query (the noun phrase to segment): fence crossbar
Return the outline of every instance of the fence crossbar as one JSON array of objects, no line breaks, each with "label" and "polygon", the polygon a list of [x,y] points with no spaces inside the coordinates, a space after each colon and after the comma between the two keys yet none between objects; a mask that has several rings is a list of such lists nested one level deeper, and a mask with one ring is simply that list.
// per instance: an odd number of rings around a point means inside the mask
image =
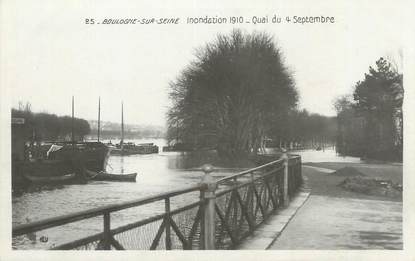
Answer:
[{"label": "fence crossbar", "polygon": [[222,178],[217,181],[218,184],[222,183],[225,181],[237,178],[241,176],[243,176],[247,174],[251,174],[253,172],[264,169],[264,168],[275,165],[279,163],[281,163],[284,161],[281,159],[279,159],[263,165],[262,165],[258,167],[254,168],[244,171],[225,177]]}]

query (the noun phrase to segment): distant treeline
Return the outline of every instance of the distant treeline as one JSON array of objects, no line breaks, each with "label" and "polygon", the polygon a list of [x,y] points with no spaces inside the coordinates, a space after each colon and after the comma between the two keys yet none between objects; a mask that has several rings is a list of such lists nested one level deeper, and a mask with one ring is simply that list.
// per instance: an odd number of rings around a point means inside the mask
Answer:
[{"label": "distant treeline", "polygon": [[[23,131],[19,132],[23,139],[28,140],[40,141],[69,140],[71,139],[72,123],[72,118],[69,116],[58,116],[54,114],[44,113],[33,113],[30,109],[30,105],[26,105],[25,107],[20,106],[18,109],[12,109],[12,118],[24,118],[25,122],[23,126]],[[89,134],[91,130],[88,121],[84,120],[85,119],[74,118],[74,124],[73,124],[75,140],[83,140],[85,135]],[[12,128],[16,128],[16,126],[12,126]]]},{"label": "distant treeline", "polygon": [[[165,138],[165,134],[163,131],[157,130],[148,129],[144,129],[142,130],[138,130],[134,131],[126,130],[124,132],[124,138],[126,139],[147,138]],[[100,134],[100,138],[103,139],[119,139],[121,136],[121,130],[101,130]],[[97,136],[97,129],[92,129],[90,135],[87,135],[91,138],[94,138],[94,140]]]},{"label": "distant treeline", "polygon": [[[162,126],[152,125],[130,124],[124,124],[124,136],[126,139],[149,138],[165,138],[165,130]],[[121,136],[121,125],[120,123],[105,121],[101,121],[100,126],[100,139],[119,139]],[[93,139],[97,139],[98,129],[98,121],[94,120],[88,120],[89,124],[91,127],[91,132],[88,136],[88,138]]]},{"label": "distant treeline", "polygon": [[[300,110],[293,109],[286,114],[279,117],[277,122],[271,126],[267,136],[262,146],[277,147],[288,147],[292,146],[310,148],[316,148],[325,144],[335,144],[337,135],[337,118],[334,116],[325,116],[315,113],[311,113],[304,109]],[[179,129],[174,126],[170,126],[168,134],[168,140],[181,143],[185,140],[179,127]],[[204,139],[202,144],[206,147],[216,147],[213,145],[208,143],[210,139]],[[191,147],[197,147],[197,145],[189,143]]]},{"label": "distant treeline", "polygon": [[299,146],[315,145],[316,147],[324,143],[334,143],[335,139],[336,139],[337,127],[336,117],[330,117],[308,112],[308,110],[291,110],[285,117],[281,117],[278,122],[279,124],[274,125],[269,137],[278,142],[283,144],[288,143],[293,143],[301,145]]},{"label": "distant treeline", "polygon": [[337,147],[338,152],[342,154],[380,160],[402,160],[403,137],[403,127],[402,106],[404,90],[402,84],[403,75],[389,62],[385,58],[380,58],[376,63],[376,68],[369,67],[369,73],[365,74],[364,79],[356,83],[354,87],[353,99],[349,96],[340,97],[335,104],[338,115],[338,124]]}]

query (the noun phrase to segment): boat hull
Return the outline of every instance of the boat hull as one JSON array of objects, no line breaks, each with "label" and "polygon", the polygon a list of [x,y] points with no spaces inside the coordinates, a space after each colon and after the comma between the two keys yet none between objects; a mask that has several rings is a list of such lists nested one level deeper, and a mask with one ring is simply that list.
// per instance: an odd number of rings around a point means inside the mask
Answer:
[{"label": "boat hull", "polygon": [[159,151],[158,146],[138,146],[134,148],[126,148],[122,149],[118,148],[112,149],[110,152],[111,155],[120,155],[124,156],[142,154],[157,154]]},{"label": "boat hull", "polygon": [[33,183],[45,183],[66,182],[71,181],[76,179],[76,174],[74,173],[69,173],[71,174],[67,174],[59,176],[47,176],[45,177],[35,176],[28,174],[24,175],[24,177]]},{"label": "boat hull", "polygon": [[[44,182],[54,182],[67,181],[66,177],[70,174],[75,173],[78,177],[84,167],[98,172],[105,170],[105,166],[109,155],[107,147],[101,143],[78,143],[73,149],[71,144],[65,143],[60,150],[50,153],[48,159],[39,159],[31,161],[27,160],[23,161],[12,161],[12,183],[13,187],[25,186],[26,185],[34,182],[34,180]],[[84,178],[80,175],[81,180]]]},{"label": "boat hull", "polygon": [[[47,182],[48,180],[52,180],[56,182],[62,177],[74,173],[74,170],[72,162],[65,160],[39,160],[35,161],[24,161],[12,162],[12,183],[13,187],[25,186],[33,182],[37,178],[43,182]],[[56,179],[52,178],[56,177]]]},{"label": "boat hull", "polygon": [[120,175],[116,174],[98,173],[98,175],[92,180],[103,181],[112,181],[131,182],[136,182],[136,179],[137,173],[128,174]]},{"label": "boat hull", "polygon": [[74,160],[81,160],[83,164],[87,169],[99,172],[105,170],[105,165],[108,155],[109,150],[108,147],[101,143],[97,142],[90,143],[82,143],[76,144],[74,150],[71,145],[66,145],[61,149],[50,154],[49,158],[57,160],[69,159]]},{"label": "boat hull", "polygon": [[101,181],[116,181],[131,182],[135,182],[136,180],[137,173],[125,174],[112,174],[100,172],[100,173],[84,169],[84,174],[86,178],[90,180]]}]

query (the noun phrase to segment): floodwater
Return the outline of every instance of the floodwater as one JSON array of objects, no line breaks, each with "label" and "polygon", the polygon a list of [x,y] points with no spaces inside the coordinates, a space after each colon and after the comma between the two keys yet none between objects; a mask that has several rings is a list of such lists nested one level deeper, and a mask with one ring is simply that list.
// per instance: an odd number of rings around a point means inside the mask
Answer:
[{"label": "floodwater", "polygon": [[[113,173],[129,173],[138,172],[136,183],[122,182],[91,181],[86,184],[77,184],[54,186],[32,187],[18,193],[14,193],[12,199],[12,209],[13,225],[22,224],[97,207],[115,203],[119,203],[186,187],[199,183],[203,175],[201,171],[194,169],[205,163],[212,163],[216,166],[227,167],[212,152],[190,153],[168,152],[161,152],[165,141],[161,139],[157,140],[133,140],[137,143],[153,142],[161,148],[159,154],[120,156],[110,156],[106,172]],[[56,228],[39,231],[34,235],[20,237],[13,239],[13,249],[42,249],[74,240],[92,234],[102,232],[102,216]],[[161,201],[149,205],[121,211],[111,216],[111,228],[127,224],[158,213],[163,209],[165,202]],[[344,161],[345,158],[336,156],[334,150],[323,151],[299,151],[294,153],[303,156],[303,162]],[[172,209],[181,205],[197,201],[199,196],[197,191],[172,200]],[[216,172],[215,176],[224,176],[237,172],[242,169],[229,168]],[[357,160],[348,157],[345,161]],[[43,236],[43,240],[39,239]]]},{"label": "floodwater", "polygon": [[333,147],[331,147],[323,151],[323,150],[318,151],[314,150],[293,151],[292,153],[295,154],[300,155],[302,160],[302,163],[315,162],[333,162],[362,163],[362,160],[360,158],[347,156],[342,156],[338,155]]}]

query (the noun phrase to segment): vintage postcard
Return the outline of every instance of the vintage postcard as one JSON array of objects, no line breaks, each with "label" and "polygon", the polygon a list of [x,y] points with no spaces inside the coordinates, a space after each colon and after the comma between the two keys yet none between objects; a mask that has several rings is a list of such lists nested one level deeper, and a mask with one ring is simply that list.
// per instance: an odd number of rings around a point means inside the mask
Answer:
[{"label": "vintage postcard", "polygon": [[65,1],[4,1],[0,5],[1,181],[1,221],[0,260],[138,260],[225,259],[270,260],[414,260],[414,217],[413,138],[414,30],[411,12],[415,6],[408,1],[213,1]]}]

